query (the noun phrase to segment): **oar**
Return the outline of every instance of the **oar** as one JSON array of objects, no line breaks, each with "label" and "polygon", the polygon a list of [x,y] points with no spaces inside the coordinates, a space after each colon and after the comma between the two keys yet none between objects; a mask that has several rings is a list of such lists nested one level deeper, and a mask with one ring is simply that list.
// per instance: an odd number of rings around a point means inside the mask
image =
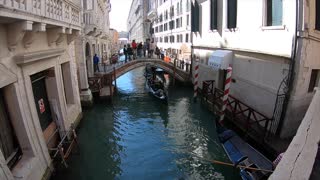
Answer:
[{"label": "oar", "polygon": [[264,169],[251,167],[247,166],[239,165],[234,166],[234,164],[230,163],[228,163],[220,161],[214,160],[209,161],[215,164],[219,164],[224,165],[231,166],[239,168],[247,169],[257,171],[274,172],[271,170]]},{"label": "oar", "polygon": [[192,152],[189,152],[196,156],[208,162],[210,162],[216,164],[224,165],[229,166],[240,168],[253,170],[256,171],[272,172],[271,173],[274,171],[265,169],[250,167],[249,166],[237,165],[235,166],[234,164],[220,161],[216,160],[209,160],[199,156],[196,154]]}]

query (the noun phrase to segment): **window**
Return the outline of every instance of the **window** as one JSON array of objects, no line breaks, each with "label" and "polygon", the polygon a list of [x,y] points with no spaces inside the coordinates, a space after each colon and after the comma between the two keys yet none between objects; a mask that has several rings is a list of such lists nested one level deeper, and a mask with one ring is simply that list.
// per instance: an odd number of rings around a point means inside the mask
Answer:
[{"label": "window", "polygon": [[160,42],[163,42],[163,38],[161,36],[160,38]]},{"label": "window", "polygon": [[227,28],[231,29],[232,28],[236,28],[237,20],[237,0],[228,0],[227,6],[228,10],[227,15]]},{"label": "window", "polygon": [[190,18],[188,13],[186,20],[187,27],[188,25],[189,27],[189,18]]},{"label": "window", "polygon": [[180,41],[180,37],[181,36],[177,35],[177,40],[178,44]]},{"label": "window", "polygon": [[277,26],[282,25],[282,18],[283,4],[282,0],[267,0],[266,3],[266,19],[267,17],[266,24],[268,26]]},{"label": "window", "polygon": [[183,38],[182,34],[178,35],[180,36],[180,42],[183,42]]},{"label": "window", "polygon": [[165,14],[165,20],[169,19],[168,18],[168,11],[166,9]]},{"label": "window", "polygon": [[316,30],[320,30],[320,0],[316,0],[316,8],[315,6],[316,9],[315,11],[316,15],[316,19],[315,17],[316,21],[315,28]]},{"label": "window", "polygon": [[164,26],[164,31],[167,31],[168,29],[168,23],[165,23]]},{"label": "window", "polygon": [[157,34],[158,30],[158,27],[155,27],[155,31]]},{"label": "window", "polygon": [[10,120],[9,114],[6,106],[5,99],[3,95],[2,89],[0,89],[0,148],[2,152],[6,162],[9,168],[12,169],[15,164],[20,158],[22,154],[21,149],[17,140],[17,138]]},{"label": "window", "polygon": [[180,10],[179,6],[179,2],[177,2],[177,6],[176,11],[177,9],[177,15],[179,15],[179,10]]},{"label": "window", "polygon": [[159,19],[160,22],[164,21],[163,20],[163,16],[164,15],[160,14]]},{"label": "window", "polygon": [[189,12],[190,10],[190,6],[191,8],[190,4],[190,0],[187,0],[186,3],[186,12]]},{"label": "window", "polygon": [[163,32],[163,25],[160,25],[160,27],[159,31],[162,32]]},{"label": "window", "polygon": [[168,37],[166,37],[168,36],[164,37],[164,42],[166,42],[167,44],[168,40]]},{"label": "window", "polygon": [[188,42],[189,34],[186,34],[185,41],[186,42]]},{"label": "window", "polygon": [[210,29],[213,30],[217,29],[217,0],[211,0],[210,9]]},{"label": "window", "polygon": [[179,22],[179,18],[177,18],[176,21],[176,28],[179,28],[180,23]]},{"label": "window", "polygon": [[313,69],[311,73],[310,81],[309,85],[308,92],[312,92],[313,91],[315,87],[319,87],[320,83],[320,70],[318,69]]},{"label": "window", "polygon": [[62,75],[64,87],[65,95],[66,104],[74,104],[75,102],[73,89],[72,84],[72,76],[70,62],[65,63],[61,64]]},{"label": "window", "polygon": [[180,22],[179,20],[180,26],[181,28],[182,26],[182,17],[180,17]]}]

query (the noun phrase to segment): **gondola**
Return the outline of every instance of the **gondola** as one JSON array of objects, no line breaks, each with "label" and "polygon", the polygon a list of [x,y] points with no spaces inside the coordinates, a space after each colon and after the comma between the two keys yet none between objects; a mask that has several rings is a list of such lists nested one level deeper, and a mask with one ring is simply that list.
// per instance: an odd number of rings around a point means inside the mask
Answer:
[{"label": "gondola", "polygon": [[164,83],[164,81],[159,76],[155,74],[155,72],[150,71],[150,70],[147,66],[146,69],[145,75],[146,79],[146,88],[150,94],[151,94],[156,98],[166,103],[167,103],[168,100],[167,93]]},{"label": "gondola", "polygon": [[[262,180],[266,179],[270,176],[272,169],[273,171],[273,166],[272,162],[242,139],[233,131],[224,127],[218,122],[216,120],[216,126],[219,140],[223,147],[230,160],[235,166],[239,165],[245,167],[255,168],[258,169],[262,169],[262,171],[258,170],[251,170],[247,168],[240,168],[240,175],[243,180]],[[270,170],[266,171],[263,170]]]}]

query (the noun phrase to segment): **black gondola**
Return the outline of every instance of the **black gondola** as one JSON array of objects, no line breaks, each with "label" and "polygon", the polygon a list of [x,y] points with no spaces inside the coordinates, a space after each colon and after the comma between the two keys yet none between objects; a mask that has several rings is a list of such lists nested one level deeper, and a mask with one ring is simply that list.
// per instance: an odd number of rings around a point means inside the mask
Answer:
[{"label": "black gondola", "polygon": [[157,75],[156,70],[156,69],[152,67],[146,66],[145,76],[146,78],[146,88],[150,94],[151,94],[158,99],[164,102],[167,102],[168,100],[166,88],[163,79]]},{"label": "black gondola", "polygon": [[235,166],[239,165],[247,167],[260,169],[262,170],[252,170],[245,168],[240,168],[240,175],[243,180],[257,180],[266,179],[270,176],[271,172],[265,171],[266,170],[273,171],[273,166],[272,162],[242,139],[233,131],[224,127],[220,125],[220,123],[216,121],[216,126],[219,139],[221,143],[229,158]]}]

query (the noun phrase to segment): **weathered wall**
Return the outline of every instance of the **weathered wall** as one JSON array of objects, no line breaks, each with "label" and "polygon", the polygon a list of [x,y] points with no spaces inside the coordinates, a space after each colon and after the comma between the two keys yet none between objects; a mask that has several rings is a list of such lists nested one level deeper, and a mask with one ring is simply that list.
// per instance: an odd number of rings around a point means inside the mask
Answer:
[{"label": "weathered wall", "polygon": [[[13,179],[13,176],[32,180],[41,179],[48,168],[51,167],[51,159],[49,155],[46,143],[44,139],[38,116],[34,99],[30,75],[34,74],[41,71],[49,69],[54,70],[54,74],[55,78],[51,81],[57,85],[55,86],[49,82],[47,85],[54,88],[57,96],[51,96],[56,98],[59,109],[59,113],[65,129],[69,129],[71,124],[78,120],[81,115],[81,109],[75,64],[74,43],[67,44],[67,36],[63,35],[63,40],[59,45],[53,44],[49,47],[47,37],[47,32],[40,32],[36,33],[34,41],[29,48],[25,48],[22,42],[18,43],[15,51],[9,51],[7,45],[7,32],[6,25],[0,24],[0,64],[17,77],[17,81],[3,87],[5,94],[5,98],[8,103],[9,112],[18,140],[23,152],[22,158],[11,172],[7,167],[0,151],[0,162],[3,169],[0,172],[0,177],[7,177],[4,179]],[[71,67],[69,71],[71,74],[74,103],[67,106],[65,96],[63,80],[61,70],[61,63],[70,62]],[[36,58],[40,59],[33,62],[17,65],[15,60],[20,59],[15,55],[20,55],[26,53],[37,54]],[[62,49],[62,53],[54,57],[47,58],[46,55],[57,49]],[[42,56],[39,52],[43,52]]]},{"label": "weathered wall", "polygon": [[319,129],[320,123],[320,91],[319,87],[314,95],[311,103],[296,134],[285,153],[282,159],[273,173],[269,179],[271,180],[276,179],[287,180],[298,179],[296,180],[305,179],[309,179],[311,174],[317,153],[319,145],[320,137]]}]

